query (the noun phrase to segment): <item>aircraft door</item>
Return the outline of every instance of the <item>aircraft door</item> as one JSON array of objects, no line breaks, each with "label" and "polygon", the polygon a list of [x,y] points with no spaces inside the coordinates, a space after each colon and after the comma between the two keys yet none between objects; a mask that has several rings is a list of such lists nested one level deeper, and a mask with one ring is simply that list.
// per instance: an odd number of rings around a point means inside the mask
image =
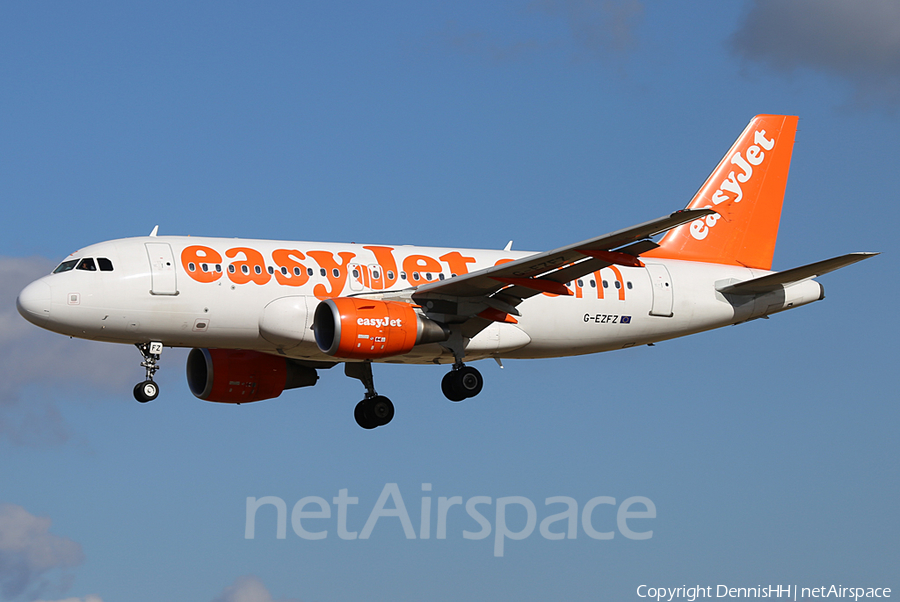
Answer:
[{"label": "aircraft door", "polygon": [[151,270],[151,295],[178,295],[176,277],[175,262],[171,246],[167,243],[145,243]]},{"label": "aircraft door", "polygon": [[369,267],[370,283],[370,287],[374,290],[384,290],[383,281],[384,277],[382,273],[381,266],[377,264],[371,264]]},{"label": "aircraft door", "polygon": [[666,267],[660,264],[648,264],[645,265],[651,280],[652,298],[652,303],[650,315],[654,316],[669,317],[673,317],[673,293],[670,275]]},{"label": "aircraft door", "polygon": [[364,287],[365,278],[366,276],[363,271],[365,268],[358,264],[348,264],[348,282],[350,290],[355,292],[362,291]]}]

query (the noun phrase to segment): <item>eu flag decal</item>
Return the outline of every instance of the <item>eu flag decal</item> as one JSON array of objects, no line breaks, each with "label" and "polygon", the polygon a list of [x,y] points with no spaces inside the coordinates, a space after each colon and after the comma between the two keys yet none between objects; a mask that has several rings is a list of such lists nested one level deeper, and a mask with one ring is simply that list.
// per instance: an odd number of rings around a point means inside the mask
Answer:
[{"label": "eu flag decal", "polygon": [[631,316],[621,316],[620,321],[620,323],[625,324],[629,324],[631,321]]}]

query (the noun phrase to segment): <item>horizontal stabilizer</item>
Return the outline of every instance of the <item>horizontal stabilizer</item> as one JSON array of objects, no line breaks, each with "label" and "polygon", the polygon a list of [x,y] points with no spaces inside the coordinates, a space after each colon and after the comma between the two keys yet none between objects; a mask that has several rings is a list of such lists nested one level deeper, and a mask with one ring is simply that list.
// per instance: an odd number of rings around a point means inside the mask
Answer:
[{"label": "horizontal stabilizer", "polygon": [[724,294],[747,295],[761,294],[777,290],[784,286],[822,275],[879,254],[860,252],[848,254],[807,265],[771,274],[739,283],[727,285],[717,290]]}]

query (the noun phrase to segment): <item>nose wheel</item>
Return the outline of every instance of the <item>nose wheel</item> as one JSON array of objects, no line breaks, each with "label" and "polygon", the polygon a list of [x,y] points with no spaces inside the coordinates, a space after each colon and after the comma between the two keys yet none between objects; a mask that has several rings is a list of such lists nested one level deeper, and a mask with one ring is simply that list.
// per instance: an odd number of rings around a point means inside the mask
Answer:
[{"label": "nose wheel", "polygon": [[134,397],[139,402],[144,403],[155,400],[159,393],[159,387],[153,380],[147,380],[134,386]]},{"label": "nose wheel", "polygon": [[479,371],[473,367],[464,365],[460,367],[455,366],[453,370],[445,375],[442,380],[441,386],[443,394],[450,400],[456,402],[478,395],[481,391],[483,387],[483,378]]},{"label": "nose wheel", "polygon": [[133,393],[136,400],[141,403],[146,403],[154,400],[159,394],[159,388],[153,379],[156,372],[160,367],[158,364],[162,351],[164,345],[160,342],[152,341],[153,342],[135,344],[145,360],[140,365],[146,369],[145,380],[134,387]]}]

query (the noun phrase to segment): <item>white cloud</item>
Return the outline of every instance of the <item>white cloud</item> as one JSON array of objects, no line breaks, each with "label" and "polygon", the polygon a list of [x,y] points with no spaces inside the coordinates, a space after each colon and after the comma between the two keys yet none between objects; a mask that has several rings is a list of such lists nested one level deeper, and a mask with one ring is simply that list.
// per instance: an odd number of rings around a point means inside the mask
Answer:
[{"label": "white cloud", "polygon": [[[131,386],[143,375],[139,366],[140,356],[135,349],[132,354],[123,353],[123,346],[71,339],[45,331],[25,321],[16,311],[15,300],[22,288],[35,279],[50,272],[53,263],[41,258],[0,258],[0,349],[6,350],[0,362],[0,435],[18,444],[34,445],[59,444],[69,439],[68,430],[54,402],[46,393],[77,389],[108,392],[119,391],[130,397]],[[42,394],[40,399],[30,398],[22,404],[23,389],[37,385]]]},{"label": "white cloud", "polygon": [[777,70],[789,72],[799,68],[805,68],[838,76],[854,85],[857,104],[885,103],[891,106],[900,105],[900,3],[895,0],[857,0],[851,3],[844,0],[751,0],[747,12],[731,40],[732,49],[739,55],[749,60],[764,63]]},{"label": "white cloud", "polygon": [[[10,599],[25,595],[33,599],[48,589],[66,589],[63,578],[55,587],[50,578],[56,571],[77,566],[83,561],[83,553],[80,545],[74,541],[49,533],[51,519],[44,517],[35,517],[19,505],[0,504],[0,592],[6,598]],[[86,602],[97,602],[88,598]]]},{"label": "white cloud", "polygon": [[[271,595],[260,579],[252,575],[247,575],[238,578],[233,585],[228,587],[216,598],[211,602],[276,602]],[[300,601],[284,599],[277,602],[298,602]]]}]

